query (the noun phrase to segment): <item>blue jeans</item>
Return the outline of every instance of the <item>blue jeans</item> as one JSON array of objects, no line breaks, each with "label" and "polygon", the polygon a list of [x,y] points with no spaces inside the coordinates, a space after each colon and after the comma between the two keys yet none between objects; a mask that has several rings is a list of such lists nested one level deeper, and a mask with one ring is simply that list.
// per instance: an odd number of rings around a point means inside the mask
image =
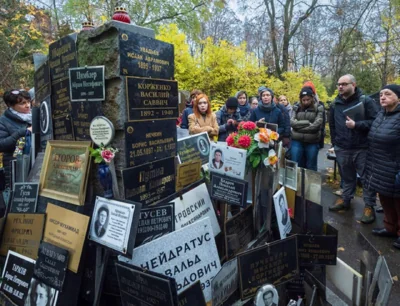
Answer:
[{"label": "blue jeans", "polygon": [[291,147],[291,160],[297,162],[299,167],[305,168],[310,170],[317,171],[317,166],[319,147],[319,143],[306,143],[294,140],[292,140]]}]

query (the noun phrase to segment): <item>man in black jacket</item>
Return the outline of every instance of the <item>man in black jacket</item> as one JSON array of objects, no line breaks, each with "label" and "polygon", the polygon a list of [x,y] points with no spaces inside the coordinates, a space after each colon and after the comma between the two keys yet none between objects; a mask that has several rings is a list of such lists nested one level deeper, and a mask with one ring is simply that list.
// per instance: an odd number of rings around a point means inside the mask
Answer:
[{"label": "man in black jacket", "polygon": [[[343,181],[343,194],[329,210],[334,211],[348,210],[356,189],[357,178],[357,174],[359,175],[363,184],[363,197],[365,204],[364,212],[360,221],[366,224],[374,222],[375,218],[375,213],[374,209],[376,198],[376,191],[366,189],[365,179],[366,161],[368,146],[367,138],[369,130],[379,110],[378,105],[370,98],[362,94],[361,90],[356,87],[356,81],[354,76],[348,74],[341,77],[337,83],[339,94],[331,106],[329,117],[329,122],[332,144],[334,147],[337,161]],[[346,115],[344,111],[349,108],[357,105],[363,103],[364,112],[359,115],[364,119],[355,121]]]}]

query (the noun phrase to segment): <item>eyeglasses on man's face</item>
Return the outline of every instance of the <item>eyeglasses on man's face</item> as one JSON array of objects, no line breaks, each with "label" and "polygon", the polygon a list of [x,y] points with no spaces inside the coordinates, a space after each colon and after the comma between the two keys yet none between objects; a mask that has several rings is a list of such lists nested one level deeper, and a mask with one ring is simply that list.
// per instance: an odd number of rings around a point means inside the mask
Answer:
[{"label": "eyeglasses on man's face", "polygon": [[341,87],[340,86],[344,87],[349,85],[353,83],[337,83],[337,85],[336,83],[337,87]]}]

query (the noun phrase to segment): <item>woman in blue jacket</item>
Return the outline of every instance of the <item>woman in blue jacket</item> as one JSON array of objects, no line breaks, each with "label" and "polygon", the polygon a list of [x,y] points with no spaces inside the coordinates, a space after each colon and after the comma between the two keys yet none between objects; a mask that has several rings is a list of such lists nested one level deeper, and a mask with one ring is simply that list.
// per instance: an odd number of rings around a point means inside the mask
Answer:
[{"label": "woman in blue jacket", "polygon": [[280,109],[276,105],[273,101],[273,92],[271,89],[263,87],[260,92],[260,98],[262,103],[259,103],[258,107],[253,110],[250,117],[250,121],[262,123],[272,123],[278,125],[278,134],[283,135],[285,127],[284,117]]}]

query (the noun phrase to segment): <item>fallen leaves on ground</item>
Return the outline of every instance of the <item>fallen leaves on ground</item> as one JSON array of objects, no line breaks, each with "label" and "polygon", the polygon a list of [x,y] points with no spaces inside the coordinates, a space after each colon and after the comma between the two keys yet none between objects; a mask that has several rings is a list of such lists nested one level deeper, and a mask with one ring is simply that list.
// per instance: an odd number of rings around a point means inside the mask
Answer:
[{"label": "fallen leaves on ground", "polygon": [[341,247],[340,247],[336,250],[341,251],[345,251],[345,248]]}]

